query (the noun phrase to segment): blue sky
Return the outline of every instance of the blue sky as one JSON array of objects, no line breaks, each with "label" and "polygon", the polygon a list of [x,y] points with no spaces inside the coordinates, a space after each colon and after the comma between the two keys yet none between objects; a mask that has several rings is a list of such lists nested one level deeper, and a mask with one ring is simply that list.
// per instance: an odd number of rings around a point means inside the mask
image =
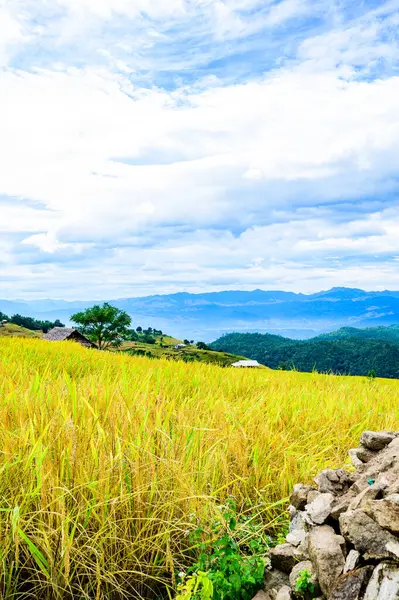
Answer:
[{"label": "blue sky", "polygon": [[311,292],[339,285],[376,289],[399,289],[399,2],[334,0],[5,0],[0,7],[0,298],[95,299],[184,291],[264,288]]}]

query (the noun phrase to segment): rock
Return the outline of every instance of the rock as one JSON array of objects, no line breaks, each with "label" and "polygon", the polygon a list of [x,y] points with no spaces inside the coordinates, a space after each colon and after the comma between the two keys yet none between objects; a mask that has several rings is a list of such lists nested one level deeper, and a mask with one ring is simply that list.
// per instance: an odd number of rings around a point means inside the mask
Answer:
[{"label": "rock", "polygon": [[359,449],[355,448],[349,450],[348,453],[351,459],[351,461],[353,465],[356,469],[363,469],[364,465],[364,463],[358,456],[358,450]]},{"label": "rock", "polygon": [[395,534],[399,534],[399,494],[395,494],[386,497],[380,500],[370,500],[364,504],[363,511],[383,528],[386,529]]},{"label": "rock", "polygon": [[283,586],[278,592],[276,598],[276,600],[290,600],[292,599],[291,588],[287,586]]},{"label": "rock", "polygon": [[338,498],[334,504],[331,511],[331,517],[338,520],[339,516],[348,509],[350,504],[357,494],[353,487],[343,496]]},{"label": "rock", "polygon": [[312,521],[312,522],[320,525],[324,523],[331,513],[334,500],[334,496],[330,493],[321,493],[312,503],[306,505],[306,512]]},{"label": "rock", "polygon": [[346,493],[353,482],[350,474],[346,471],[342,469],[338,469],[334,470],[324,470],[314,479],[318,486],[318,491],[321,493],[330,493],[336,496],[341,496]]},{"label": "rock", "polygon": [[373,571],[373,567],[367,566],[355,571],[352,571],[340,577],[337,582],[329,597],[329,600],[358,600],[361,598]]},{"label": "rock", "polygon": [[382,563],[375,568],[366,590],[363,600],[399,600],[399,570],[394,566],[386,563]]},{"label": "rock", "polygon": [[365,431],[362,435],[360,441],[361,445],[370,450],[381,450],[393,441],[397,435],[396,433],[387,431],[375,432],[369,431]]},{"label": "rock", "polygon": [[337,579],[342,573],[344,567],[345,561],[340,545],[340,541],[332,528],[326,524],[313,529],[309,534],[309,553],[312,563],[323,594],[328,597],[330,591],[333,587]]},{"label": "rock", "polygon": [[346,559],[344,568],[343,573],[344,575],[350,571],[354,570],[356,567],[359,561],[360,557],[360,553],[357,550],[351,549]]},{"label": "rock", "polygon": [[286,544],[282,544],[275,547],[270,550],[270,558],[272,567],[277,569],[286,573],[290,573],[290,572],[297,562],[306,558],[302,552],[287,542]]},{"label": "rock", "polygon": [[310,582],[314,585],[314,595],[320,595],[320,587],[311,561],[302,561],[293,568],[289,577],[290,585],[293,590],[295,590],[296,582],[300,572],[306,570],[311,576]]},{"label": "rock", "polygon": [[290,497],[290,502],[292,506],[293,506],[298,510],[303,510],[308,501],[307,498],[310,491],[316,491],[312,486],[301,484],[294,485],[292,493]]},{"label": "rock", "polygon": [[395,438],[386,448],[378,453],[376,457],[366,464],[364,469],[360,474],[357,480],[350,489],[350,492],[354,491],[357,494],[370,486],[370,481],[384,488],[384,495],[394,494],[393,489],[399,485],[399,438]]},{"label": "rock", "polygon": [[255,596],[254,596],[253,600],[276,600],[277,595],[277,591],[269,591],[259,590]]},{"label": "rock", "polygon": [[285,585],[289,585],[289,578],[287,574],[277,569],[271,570],[265,570],[264,581],[264,590],[269,591],[274,589],[276,591]]},{"label": "rock", "polygon": [[305,512],[303,511],[296,511],[294,516],[291,517],[289,528],[289,533],[293,533],[297,531],[309,531],[311,527],[309,524],[309,521]]},{"label": "rock", "polygon": [[389,553],[394,560],[398,561],[399,559],[399,542],[388,542],[386,546],[386,548]]},{"label": "rock", "polygon": [[384,485],[384,496],[390,496],[399,493],[399,469],[398,472],[398,477],[395,481],[389,471],[386,477],[384,473],[376,479]]},{"label": "rock", "polygon": [[383,490],[381,486],[376,484],[374,484],[370,486],[370,485],[357,495],[350,503],[348,507],[349,510],[355,510],[359,508],[363,508],[363,506],[367,504],[370,500],[373,500],[381,496]]},{"label": "rock", "polygon": [[340,516],[339,520],[341,532],[347,540],[349,540],[360,553],[364,554],[365,559],[380,559],[389,558],[389,553],[386,546],[389,542],[396,542],[395,537],[387,531],[383,529],[361,509],[352,511],[348,511]]},{"label": "rock", "polygon": [[307,533],[303,530],[296,530],[292,533],[289,533],[286,537],[286,542],[297,548],[297,547],[302,546],[300,545],[305,546],[307,537]]},{"label": "rock", "polygon": [[346,554],[347,554],[346,550],[347,546],[345,538],[341,535],[337,534],[336,537],[337,538],[336,540],[340,546],[340,547],[345,559],[346,559]]},{"label": "rock", "polygon": [[367,463],[369,462],[377,456],[378,452],[378,451],[373,450],[369,450],[369,449],[362,446],[361,446],[355,450],[357,450],[357,456],[363,463]]},{"label": "rock", "polygon": [[320,495],[320,492],[318,490],[312,489],[309,493],[307,499],[307,503],[310,504]]}]

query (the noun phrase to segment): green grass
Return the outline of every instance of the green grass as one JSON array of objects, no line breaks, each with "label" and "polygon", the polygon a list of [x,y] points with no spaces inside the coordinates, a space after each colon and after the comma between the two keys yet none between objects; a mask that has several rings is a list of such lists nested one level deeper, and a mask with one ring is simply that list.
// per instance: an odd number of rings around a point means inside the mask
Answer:
[{"label": "green grass", "polygon": [[285,499],[296,481],[309,481],[323,468],[345,466],[348,449],[356,444],[363,429],[398,429],[399,385],[398,381],[256,370],[225,369],[211,364],[149,359],[85,349],[72,342],[57,343],[4,337],[0,346],[0,594],[1,598],[82,599],[160,598],[161,594],[174,593],[174,574],[196,559],[197,549],[190,546],[188,533],[212,519],[228,496],[235,496],[239,512],[250,511],[262,519],[264,530],[271,531],[280,522]]},{"label": "green grass", "polygon": [[[181,341],[165,336],[162,346],[158,337],[155,344],[147,344],[140,341],[134,342],[125,342],[122,346],[120,350],[128,353],[133,356],[145,352],[147,356],[158,359],[163,358],[171,360],[178,360],[188,362],[202,362],[224,366],[230,366],[235,362],[239,360],[245,359],[245,357],[225,352],[218,352],[211,350],[198,350],[195,345],[176,350],[175,345],[181,343]],[[263,366],[259,368],[267,368]]]},{"label": "green grass", "polygon": [[32,331],[23,327],[10,323],[8,323],[0,328],[0,337],[16,337],[35,338],[39,339],[43,335],[42,331]]}]

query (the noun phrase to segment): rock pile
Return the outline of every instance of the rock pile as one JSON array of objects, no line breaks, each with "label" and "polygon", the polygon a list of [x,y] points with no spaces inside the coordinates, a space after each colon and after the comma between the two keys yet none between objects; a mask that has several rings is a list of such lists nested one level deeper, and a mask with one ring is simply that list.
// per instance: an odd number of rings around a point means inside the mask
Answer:
[{"label": "rock pile", "polygon": [[[399,432],[377,432],[365,431],[361,437],[361,447],[348,451],[356,471],[352,474],[342,469],[322,471],[315,480],[316,487],[299,484],[295,485],[291,496],[290,517],[290,530],[285,543],[272,549],[270,555],[270,568],[266,569],[264,590],[257,593],[256,600],[288,600],[296,598],[307,600],[314,598],[321,600],[399,600]],[[299,578],[306,570],[309,583],[302,591],[295,591]]]}]

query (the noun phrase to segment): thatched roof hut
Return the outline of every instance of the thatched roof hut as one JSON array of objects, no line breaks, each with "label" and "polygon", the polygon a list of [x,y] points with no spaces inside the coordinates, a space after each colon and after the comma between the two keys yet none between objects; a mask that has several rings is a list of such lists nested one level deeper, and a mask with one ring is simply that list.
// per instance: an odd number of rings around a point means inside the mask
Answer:
[{"label": "thatched roof hut", "polygon": [[44,339],[50,341],[75,341],[86,347],[93,348],[97,348],[97,346],[83,335],[77,330],[73,328],[59,327],[55,327],[42,337]]}]

